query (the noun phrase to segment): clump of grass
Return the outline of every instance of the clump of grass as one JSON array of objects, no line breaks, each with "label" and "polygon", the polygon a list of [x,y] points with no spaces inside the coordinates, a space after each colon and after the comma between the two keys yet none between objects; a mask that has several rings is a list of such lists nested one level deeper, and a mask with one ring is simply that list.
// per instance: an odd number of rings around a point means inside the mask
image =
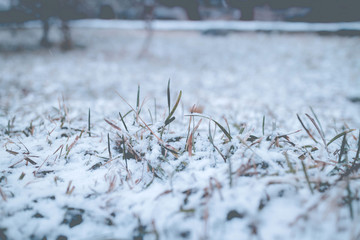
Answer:
[{"label": "clump of grass", "polygon": [[[168,177],[161,164],[174,160],[186,154],[189,158],[174,165],[173,174],[184,171],[191,162],[196,157],[198,149],[196,142],[199,136],[206,134],[208,143],[212,144],[213,150],[228,166],[228,185],[230,189],[237,183],[236,178],[255,176],[259,178],[281,176],[282,172],[277,170],[271,172],[271,167],[276,166],[286,173],[290,173],[297,179],[303,179],[293,184],[297,189],[299,184],[308,188],[311,195],[322,194],[336,186],[338,182],[344,179],[347,181],[346,196],[350,214],[353,218],[354,211],[353,204],[355,194],[352,190],[350,175],[360,169],[359,159],[360,149],[360,132],[357,141],[357,147],[355,157],[350,159],[348,135],[356,129],[345,128],[342,132],[331,138],[326,138],[322,124],[314,110],[310,108],[312,114],[305,114],[305,118],[297,114],[296,116],[306,134],[305,138],[311,139],[312,143],[304,146],[297,142],[297,135],[302,129],[294,130],[285,134],[275,133],[276,128],[274,124],[272,133],[267,133],[265,128],[266,122],[266,116],[262,117],[261,130],[257,133],[252,129],[248,129],[246,123],[229,123],[225,117],[220,121],[215,120],[199,111],[195,110],[195,106],[190,110],[190,114],[184,114],[190,119],[184,128],[186,132],[186,140],[184,136],[167,138],[165,134],[170,133],[170,125],[176,124],[175,113],[181,101],[182,91],[179,92],[173,104],[172,100],[169,80],[167,85],[166,114],[157,129],[153,129],[153,115],[150,110],[151,123],[144,122],[141,111],[143,104],[140,104],[140,88],[138,88],[136,105],[134,109],[125,99],[121,98],[130,108],[134,115],[134,121],[138,129],[134,134],[135,128],[129,129],[127,122],[133,121],[125,118],[129,113],[123,115],[119,113],[118,123],[109,120],[105,121],[116,130],[119,138],[118,145],[122,147],[120,152],[126,164],[126,168],[128,171],[129,152],[133,155],[134,160],[138,158],[146,162],[147,171],[152,175],[151,181],[147,182],[145,188],[149,187],[156,178],[164,180]],[[133,150],[142,139],[144,131],[150,134],[144,138],[150,140],[155,139],[160,146],[162,150],[157,162],[148,161],[144,155]],[[332,171],[329,175],[333,174],[340,177],[336,183],[329,181],[326,177],[318,179],[314,176],[316,172],[329,171],[325,166],[335,166],[336,171]],[[278,160],[262,159],[260,152],[264,149],[270,151],[278,151],[285,156]],[[237,166],[237,159],[233,159],[234,152],[242,152],[239,156],[248,159],[247,163]],[[332,155],[329,151],[329,146],[334,147],[333,143],[341,139],[341,145]],[[213,191],[218,188],[220,194],[221,183],[212,180],[209,187]],[[176,149],[169,144],[185,141],[183,147]],[[208,132],[200,128],[204,119],[208,120]],[[326,160],[321,159],[323,152],[318,150],[325,148]],[[284,184],[280,181],[274,181],[274,184]],[[238,131],[233,131],[231,126],[235,126]],[[172,153],[174,158],[168,157],[168,153]],[[207,192],[207,196],[211,197],[212,193]],[[153,151],[150,145],[147,150]],[[141,132],[140,137],[137,132]],[[330,197],[326,195],[325,199]]]}]

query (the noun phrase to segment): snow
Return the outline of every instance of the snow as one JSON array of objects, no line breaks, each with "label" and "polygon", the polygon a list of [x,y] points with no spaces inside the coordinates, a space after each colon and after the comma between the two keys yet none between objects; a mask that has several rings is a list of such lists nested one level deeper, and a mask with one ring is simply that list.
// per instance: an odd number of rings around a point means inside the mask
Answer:
[{"label": "snow", "polygon": [[[207,36],[195,31],[186,32],[182,30],[204,30],[208,26],[222,28],[222,23],[154,23],[154,29],[174,31],[155,31],[148,50],[140,54],[147,34],[137,22],[125,31],[128,22],[122,22],[123,26],[111,27],[96,27],[97,21],[87,29],[83,22],[75,22],[72,34],[77,46],[72,52],[62,52],[55,46],[49,50],[35,46],[42,33],[36,28],[29,28],[13,37],[7,32],[1,30],[0,61],[0,188],[6,198],[0,197],[0,235],[5,234],[8,239],[56,239],[61,235],[73,239],[143,239],[209,239],[358,239],[360,233],[359,172],[351,174],[350,186],[353,196],[353,220],[346,203],[347,181],[337,181],[339,176],[330,174],[338,160],[342,137],[337,140],[326,149],[318,133],[304,113],[313,116],[309,107],[313,108],[322,126],[326,142],[345,129],[357,129],[347,135],[349,144],[348,161],[352,162],[356,154],[360,120],[360,105],[349,101],[349,97],[360,96],[360,37],[321,36],[311,33],[294,34],[234,33],[223,36]],[[136,123],[133,112],[124,118],[130,133],[125,130],[119,116],[119,111],[123,115],[131,109],[118,95],[119,94],[135,108],[138,85],[140,86],[140,99],[147,99],[139,116],[156,132],[168,115],[166,92],[169,77],[171,81],[171,105],[175,104],[177,95],[181,89],[183,96],[175,115],[176,119],[164,132],[163,139],[180,151],[178,159],[169,152],[164,159],[158,140],[145,128]],[[209,141],[209,120],[204,118],[194,136],[193,156],[184,151],[188,129],[190,109],[195,104],[204,107],[204,114],[226,126],[224,116],[229,123],[233,139],[229,143],[220,129],[211,123],[214,143],[227,158],[226,163]],[[127,167],[122,153],[119,135],[126,137],[142,160],[127,159]],[[305,153],[304,145],[316,146],[319,150],[311,152],[314,160],[307,156],[304,161],[314,193],[310,191],[299,156]],[[307,31],[319,28],[335,29],[326,25],[294,24]],[[298,113],[319,143],[309,138],[297,118]],[[296,146],[289,144],[282,138],[270,148],[271,140],[285,133]],[[52,28],[51,37],[54,42],[59,42],[62,36]],[[332,187],[323,191],[314,188],[321,183],[329,183]],[[265,138],[251,147],[250,135]],[[235,25],[230,21],[225,27],[250,28],[251,24]],[[91,111],[91,138],[87,132],[89,107]],[[253,23],[259,28],[273,27],[272,23]],[[286,151],[294,172],[290,171],[284,155]],[[107,136],[109,132],[112,161],[109,157]],[[14,116],[15,118],[10,135],[6,131]],[[324,168],[316,165],[316,160],[328,163]],[[111,121],[122,130],[111,127],[104,119]],[[26,156],[34,161],[35,165],[22,161]],[[336,29],[344,29],[351,25],[339,24]],[[264,137],[262,131],[263,115],[265,116]],[[240,133],[239,126],[245,126],[244,132]],[[195,126],[201,117],[194,117]],[[229,174],[230,166],[232,170],[231,185]],[[34,125],[33,134],[27,129]],[[357,28],[358,22],[350,27]]]}]

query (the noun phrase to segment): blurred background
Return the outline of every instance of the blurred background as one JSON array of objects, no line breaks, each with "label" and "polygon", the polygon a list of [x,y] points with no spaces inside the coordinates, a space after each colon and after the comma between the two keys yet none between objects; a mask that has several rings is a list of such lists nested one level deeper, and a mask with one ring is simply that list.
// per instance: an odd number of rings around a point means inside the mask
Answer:
[{"label": "blurred background", "polygon": [[195,20],[222,19],[255,20],[272,21],[276,20],[291,21],[322,22],[353,21],[360,20],[360,3],[356,0],[247,0],[101,0],[0,0],[0,24],[15,23],[19,23],[40,18],[59,17],[66,19],[87,18],[120,19],[142,19],[150,17],[156,19],[171,19],[182,20],[186,19]]},{"label": "blurred background", "polygon": [[[244,110],[248,108],[250,113],[258,106],[260,114],[265,109],[285,108],[291,117],[293,112],[311,105],[326,109],[330,102],[334,103],[334,96],[338,97],[341,104],[347,96],[359,96],[360,58],[359,38],[360,5],[357,0],[101,0],[0,0],[0,90],[0,102],[3,109],[11,108],[13,98],[23,102],[26,95],[30,102],[42,102],[56,99],[60,94],[72,99],[77,98],[87,104],[92,100],[96,104],[110,104],[107,100],[102,103],[96,100],[114,98],[114,88],[126,97],[137,91],[138,84],[153,97],[164,96],[164,90],[169,78],[178,89],[187,90],[189,106],[198,102],[213,106],[218,104],[221,112],[226,105],[240,104],[244,116],[248,116]],[[339,36],[339,30],[344,29],[344,24],[347,36]],[[237,99],[244,88],[249,90],[241,95],[242,102]],[[285,119],[284,111],[280,109],[278,115]],[[314,26],[320,26],[314,31],[307,31]],[[282,31],[275,30],[277,26],[283,26]],[[236,105],[228,109],[241,109]],[[106,109],[100,105],[99,111]]]},{"label": "blurred background", "polygon": [[61,47],[66,50],[72,48],[69,21],[79,19],[115,19],[138,20],[153,20],[157,19],[166,20],[190,20],[194,21],[209,20],[270,21],[307,22],[348,22],[360,20],[360,3],[356,0],[242,0],[101,0],[0,0],[0,27],[5,28],[9,28],[13,30],[20,29],[28,22],[37,21],[41,23],[43,29],[43,33],[40,42],[41,46],[50,46],[49,35],[50,26],[55,23],[61,26],[63,37],[63,41]]}]

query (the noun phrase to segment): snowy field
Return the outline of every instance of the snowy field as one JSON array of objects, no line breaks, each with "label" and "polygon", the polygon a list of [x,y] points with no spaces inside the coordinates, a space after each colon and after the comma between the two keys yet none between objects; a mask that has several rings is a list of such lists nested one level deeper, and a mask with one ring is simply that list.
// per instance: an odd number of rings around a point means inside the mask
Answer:
[{"label": "snowy field", "polygon": [[[360,167],[359,150],[360,103],[355,101],[360,97],[360,37],[322,36],[311,34],[295,34],[233,33],[223,36],[204,35],[199,32],[154,31],[150,44],[146,47],[146,32],[141,30],[85,29],[78,27],[72,33],[77,48],[68,52],[61,52],[57,46],[47,50],[36,47],[42,32],[38,29],[26,29],[14,36],[2,29],[0,34],[0,239],[137,239],[260,239],[325,239],[360,240]],[[59,42],[60,34],[53,29],[50,36],[54,42]]]}]

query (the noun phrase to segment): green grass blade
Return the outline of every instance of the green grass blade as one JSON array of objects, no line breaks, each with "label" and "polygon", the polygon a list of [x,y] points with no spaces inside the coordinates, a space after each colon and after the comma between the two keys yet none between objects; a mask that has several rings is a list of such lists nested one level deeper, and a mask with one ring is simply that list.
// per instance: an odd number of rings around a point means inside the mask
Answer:
[{"label": "green grass blade", "polygon": [[123,117],[119,111],[119,115],[122,122],[127,132],[129,132],[126,124],[123,118]]},{"label": "green grass blade", "polygon": [[338,163],[342,163],[343,162],[342,160],[342,156],[347,153],[346,146],[347,143],[346,138],[346,134],[344,134],[340,150],[338,161]]},{"label": "green grass blade", "polygon": [[265,134],[265,115],[263,116],[262,127],[262,133],[264,137]]},{"label": "green grass blade", "polygon": [[325,135],[321,124],[316,114],[311,106],[310,105],[310,109],[319,127],[322,135],[325,137]]},{"label": "green grass blade", "polygon": [[210,143],[214,144],[211,131],[211,121],[209,121],[209,139]]},{"label": "green grass blade", "polygon": [[157,120],[157,109],[156,98],[154,98],[154,111],[155,119],[155,123]]},{"label": "green grass blade", "polygon": [[168,105],[169,115],[170,113],[171,104],[170,89],[170,79],[168,80],[167,93],[167,99]]},{"label": "green grass blade", "polygon": [[224,117],[223,117],[227,127],[229,135],[231,136],[231,132],[229,124],[226,118]]},{"label": "green grass blade", "polygon": [[306,114],[305,114],[310,120],[313,124],[317,130],[320,136],[323,141],[325,147],[327,147],[326,141],[323,133],[316,122],[315,121],[310,115]]},{"label": "green grass blade", "polygon": [[123,147],[123,158],[125,161],[126,167],[127,172],[128,170],[128,164],[126,155],[126,151],[125,140],[124,135],[122,135]]},{"label": "green grass blade", "polygon": [[301,160],[301,162],[305,176],[306,180],[308,184],[308,186],[311,192],[311,194],[314,194],[314,191],[313,190],[310,182],[309,179],[307,172],[306,167],[303,160]]},{"label": "green grass blade", "polygon": [[212,121],[213,121],[212,119],[208,118],[210,120],[209,123],[209,140],[211,144],[212,144],[215,149],[223,159],[226,164],[226,159],[224,155],[223,155],[219,149],[214,143],[213,138],[211,132],[211,122]]},{"label": "green grass blade", "polygon": [[287,164],[287,165],[289,168],[291,173],[295,174],[296,172],[293,167],[291,163],[288,155],[286,151],[284,154]]},{"label": "green grass blade", "polygon": [[195,116],[205,118],[210,120],[214,122],[221,130],[226,136],[229,140],[230,142],[232,139],[232,138],[230,134],[221,124],[209,117],[203,115],[197,114],[193,114],[189,115],[184,115],[187,116]]},{"label": "green grass blade", "polygon": [[175,112],[178,106],[181,99],[182,93],[182,91],[180,91],[180,92],[177,99],[175,104],[173,108],[169,114],[169,115],[165,121],[165,122],[169,121],[169,118],[170,120],[172,116]]},{"label": "green grass blade", "polygon": [[352,203],[353,199],[354,199],[352,195],[353,195],[351,191],[349,179],[347,183],[347,189],[346,187],[348,194],[348,201],[347,201],[349,206],[349,210],[350,216],[353,221],[354,218],[354,213]]},{"label": "green grass blade", "polygon": [[350,129],[348,130],[347,130],[339,134],[338,134],[330,140],[327,144],[327,146],[328,146],[336,140],[341,137],[353,131],[355,131],[355,129]]},{"label": "green grass blade", "polygon": [[232,138],[230,134],[221,124],[214,120],[212,120],[222,131],[227,137],[229,140],[230,142],[232,139]]},{"label": "green grass blade", "polygon": [[109,157],[109,161],[113,160],[112,159],[112,156],[110,144],[110,140],[109,133],[107,135],[108,149]]},{"label": "green grass blade", "polygon": [[138,85],[137,98],[136,111],[137,109],[137,111],[139,115],[140,101],[140,85]]},{"label": "green grass blade", "polygon": [[310,132],[305,126],[299,115],[297,113],[297,117],[302,126],[311,139],[316,143],[318,143],[318,141],[314,138]]},{"label": "green grass blade", "polygon": [[353,165],[354,166],[359,159],[360,147],[360,131],[359,129],[358,143],[358,147],[355,157]]},{"label": "green grass blade", "polygon": [[90,138],[91,136],[91,127],[90,122],[91,124],[90,120],[91,114],[90,109],[89,107],[88,114],[88,133]]},{"label": "green grass blade", "polygon": [[134,110],[129,110],[123,117],[125,120],[125,117],[133,111]]},{"label": "green grass blade", "polygon": [[175,120],[175,117],[171,117],[170,119],[166,119],[164,127],[166,126]]},{"label": "green grass blade", "polygon": [[153,117],[151,112],[149,108],[148,110],[150,117],[152,125],[154,121],[153,122]]}]

